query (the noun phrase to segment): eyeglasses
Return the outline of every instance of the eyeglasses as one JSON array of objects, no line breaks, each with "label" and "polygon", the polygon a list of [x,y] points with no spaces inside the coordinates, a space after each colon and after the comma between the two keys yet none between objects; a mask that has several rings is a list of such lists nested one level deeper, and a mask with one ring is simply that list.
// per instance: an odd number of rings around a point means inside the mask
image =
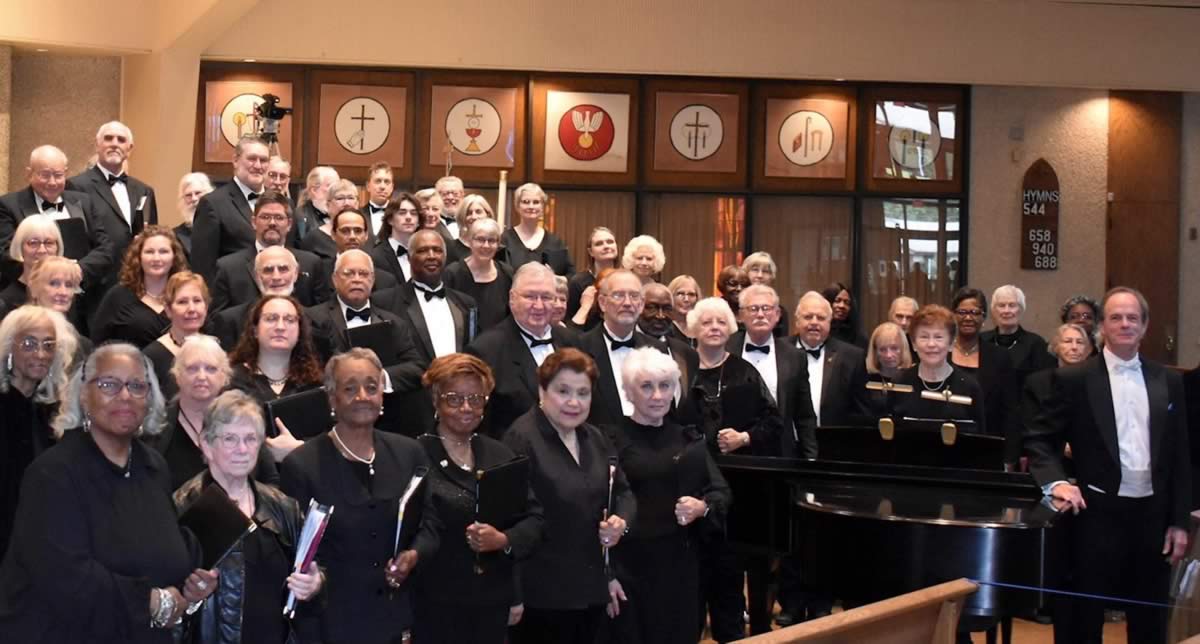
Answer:
[{"label": "eyeglasses", "polygon": [[957,315],[961,317],[980,317],[983,315],[983,311],[979,309],[957,309],[953,312]]},{"label": "eyeglasses", "polygon": [[480,237],[472,237],[473,241],[478,244],[486,246],[498,245],[499,241],[498,238]]},{"label": "eyeglasses", "polygon": [[47,170],[42,170],[34,174],[43,181],[57,180],[60,181],[65,180],[66,176],[66,172],[56,172]]},{"label": "eyeglasses", "polygon": [[268,172],[267,177],[272,180],[279,181],[281,180],[285,181],[290,179],[290,174],[275,172]]},{"label": "eyeglasses", "polygon": [[365,279],[370,279],[373,275],[373,271],[366,269],[356,269],[346,268],[338,272],[341,277],[348,279],[358,278]]},{"label": "eyeglasses", "polygon": [[31,354],[36,352],[39,348],[49,354],[54,354],[57,344],[55,340],[44,340],[40,341],[33,337],[25,337],[16,344],[23,352]]},{"label": "eyeglasses", "polygon": [[264,222],[275,223],[282,223],[288,221],[288,216],[284,214],[260,214],[255,216]]},{"label": "eyeglasses", "polygon": [[44,248],[48,250],[56,250],[59,244],[57,240],[53,239],[42,239],[28,238],[22,243],[25,247],[31,250],[35,250],[39,248]]},{"label": "eyeglasses", "polygon": [[618,291],[605,294],[606,297],[617,302],[623,302],[628,301],[636,303],[642,300],[643,296],[640,292],[624,291]]},{"label": "eyeglasses", "polygon": [[297,315],[289,314],[272,314],[262,315],[262,321],[273,326],[281,321],[290,326],[295,325],[299,323],[299,318]]},{"label": "eyeglasses", "polygon": [[1093,313],[1087,312],[1072,312],[1068,314],[1068,320],[1093,320],[1095,317]]},{"label": "eyeglasses", "polygon": [[216,438],[216,442],[223,448],[227,450],[235,450],[240,444],[248,449],[252,449],[256,447],[260,444],[259,436],[252,434],[242,437],[230,433],[220,435]]},{"label": "eyeglasses", "polygon": [[554,294],[544,293],[520,293],[519,296],[528,303],[532,304],[540,302],[544,304],[548,304],[554,301],[556,296]]},{"label": "eyeglasses", "polygon": [[751,314],[768,313],[777,309],[777,306],[771,305],[750,305],[743,308]]},{"label": "eyeglasses", "polygon": [[461,408],[465,402],[470,408],[478,410],[483,408],[489,400],[489,396],[482,394],[464,394],[456,392],[447,392],[440,395],[440,400],[448,406],[452,408]]},{"label": "eyeglasses", "polygon": [[109,398],[115,398],[120,395],[123,388],[132,398],[143,399],[147,397],[150,392],[150,386],[148,382],[140,380],[131,380],[126,382],[113,378],[108,378],[95,378],[89,381],[90,384],[94,384],[99,391],[105,396]]}]

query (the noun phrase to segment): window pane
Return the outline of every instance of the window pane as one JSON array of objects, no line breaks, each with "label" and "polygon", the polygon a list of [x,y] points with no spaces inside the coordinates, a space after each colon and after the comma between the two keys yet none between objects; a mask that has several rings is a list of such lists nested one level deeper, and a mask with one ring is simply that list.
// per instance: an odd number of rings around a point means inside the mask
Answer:
[{"label": "window pane", "polygon": [[667,262],[661,277],[663,282],[669,282],[673,277],[683,274],[692,275],[700,284],[705,296],[716,294],[715,277],[724,266],[741,263],[743,254],[745,215],[745,198],[714,195],[657,194],[643,196],[641,232],[654,236],[663,244]]},{"label": "window pane", "polygon": [[544,222],[544,226],[564,240],[569,249],[577,271],[583,271],[588,269],[587,238],[596,226],[604,226],[612,230],[621,248],[633,236],[635,204],[634,193],[556,190],[548,193],[548,201]]},{"label": "window pane", "polygon": [[768,252],[777,264],[778,271],[774,285],[786,310],[792,312],[802,293],[811,290],[818,290],[835,281],[850,283],[852,279],[852,230],[853,202],[851,198],[827,197],[754,196],[751,238],[753,250]]},{"label": "window pane", "polygon": [[863,331],[869,335],[874,325],[884,320],[891,302],[896,296],[907,295],[914,298],[922,305],[933,303],[946,305],[958,285],[959,271],[959,200],[901,199],[866,199],[863,204],[863,263],[864,291],[858,297],[863,323]]},{"label": "window pane", "polygon": [[874,159],[873,177],[878,178],[929,180],[953,180],[954,158],[956,152],[957,106],[953,104],[920,102],[878,101],[875,106]]}]

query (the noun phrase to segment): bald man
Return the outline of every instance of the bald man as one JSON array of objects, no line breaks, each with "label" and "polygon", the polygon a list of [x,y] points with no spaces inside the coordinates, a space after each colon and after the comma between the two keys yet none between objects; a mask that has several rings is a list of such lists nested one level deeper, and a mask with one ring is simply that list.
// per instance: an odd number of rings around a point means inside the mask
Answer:
[{"label": "bald man", "polygon": [[[82,288],[92,297],[102,294],[101,287],[107,274],[115,269],[113,244],[101,218],[95,215],[91,199],[86,194],[66,190],[67,156],[55,146],[45,145],[32,150],[26,172],[28,187],[0,197],[0,257],[8,258],[12,239],[17,227],[24,218],[33,214],[46,214],[59,221],[64,231],[64,254],[79,261],[83,274]],[[8,279],[0,278],[6,284],[21,271],[10,264],[3,273]],[[71,241],[71,227],[83,234]],[[77,224],[66,220],[77,220]]]},{"label": "bald man", "polygon": [[[133,133],[126,125],[118,121],[111,121],[100,126],[95,136],[96,166],[67,180],[67,189],[84,193],[90,197],[96,217],[100,218],[112,241],[114,264],[119,265],[132,238],[147,225],[158,224],[158,215],[154,190],[146,184],[126,174],[126,166],[134,147]],[[109,283],[115,283],[117,270],[109,274]]]}]

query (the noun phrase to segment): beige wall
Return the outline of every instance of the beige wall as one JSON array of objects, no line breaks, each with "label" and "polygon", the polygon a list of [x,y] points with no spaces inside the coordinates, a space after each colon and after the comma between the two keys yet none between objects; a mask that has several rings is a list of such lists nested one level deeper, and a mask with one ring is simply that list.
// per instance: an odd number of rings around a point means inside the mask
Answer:
[{"label": "beige wall", "polygon": [[74,174],[82,170],[94,151],[95,133],[100,124],[119,117],[121,102],[121,58],[113,56],[85,56],[26,53],[17,51],[12,56],[12,123],[9,153],[9,184],[11,189],[21,188],[27,184],[24,174],[30,151],[39,145],[52,144],[63,149],[69,160],[69,173]]},{"label": "beige wall", "polygon": [[9,147],[11,134],[12,116],[12,95],[11,91],[12,79],[12,48],[8,46],[0,46],[0,194],[8,192],[10,159]]},{"label": "beige wall", "polygon": [[1200,241],[1189,240],[1190,230],[1197,230],[1200,237],[1200,94],[1193,93],[1184,95],[1181,174],[1180,253],[1180,286],[1178,364],[1194,368],[1200,360]]},{"label": "beige wall", "polygon": [[[990,296],[994,287],[1013,282],[1025,291],[1028,305],[1024,327],[1044,335],[1051,334],[1058,324],[1058,306],[1074,293],[1085,293],[1097,298],[1104,290],[1108,119],[1107,91],[983,86],[973,88],[970,187],[969,274],[971,283]],[[1045,158],[1057,172],[1062,194],[1059,229],[1059,260],[1061,267],[1055,271],[1020,270],[1020,192],[1024,173],[1037,158]],[[1023,141],[1014,141],[1009,137],[1013,128],[1023,128]]]}]

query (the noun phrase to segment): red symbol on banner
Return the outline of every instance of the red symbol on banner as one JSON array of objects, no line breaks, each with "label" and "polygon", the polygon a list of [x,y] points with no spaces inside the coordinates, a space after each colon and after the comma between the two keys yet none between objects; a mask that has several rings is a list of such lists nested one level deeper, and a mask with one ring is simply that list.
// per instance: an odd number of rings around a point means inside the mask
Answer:
[{"label": "red symbol on banner", "polygon": [[600,107],[586,104],[576,106],[566,111],[561,118],[558,127],[558,137],[563,150],[572,158],[582,161],[590,161],[600,158],[611,149],[615,136],[615,131],[612,118]]}]

